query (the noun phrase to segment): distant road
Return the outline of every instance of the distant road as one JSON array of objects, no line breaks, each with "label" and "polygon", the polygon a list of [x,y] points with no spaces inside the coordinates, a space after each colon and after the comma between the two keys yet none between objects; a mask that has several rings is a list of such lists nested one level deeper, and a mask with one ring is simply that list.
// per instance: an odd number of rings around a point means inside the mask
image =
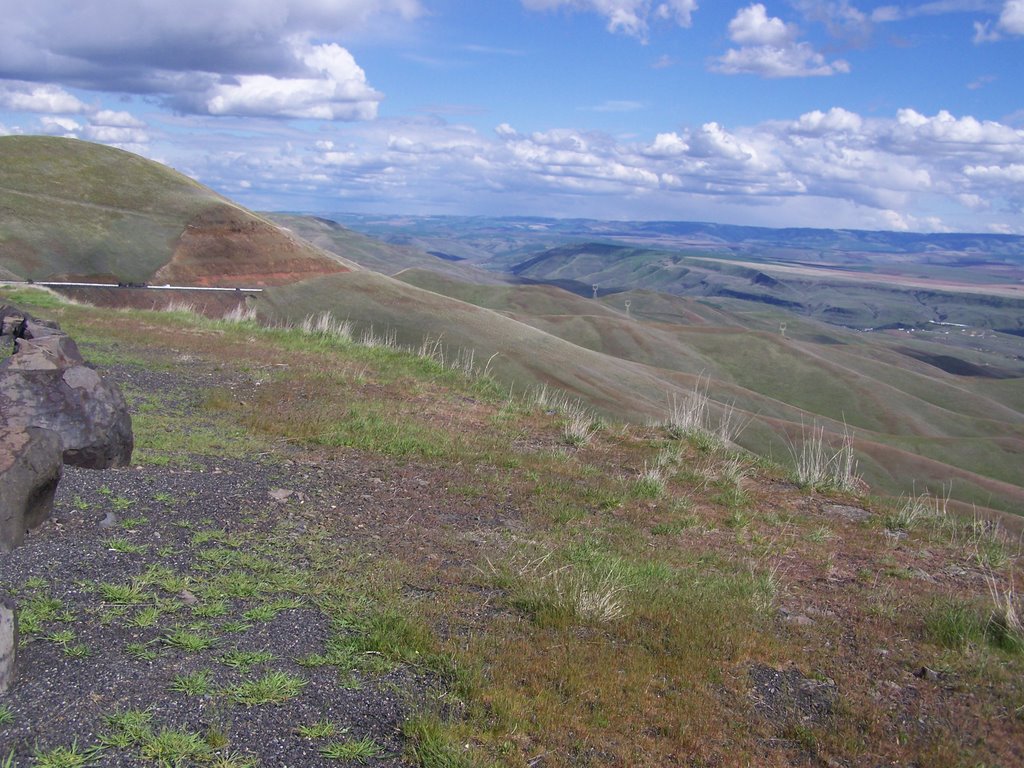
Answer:
[{"label": "distant road", "polygon": [[176,286],[168,284],[162,285],[76,282],[52,281],[16,281],[0,280],[1,284],[27,286],[36,285],[48,287],[82,287],[105,288],[123,288],[161,290],[185,290],[192,291],[258,293],[263,292],[264,288],[232,287],[180,286]]}]

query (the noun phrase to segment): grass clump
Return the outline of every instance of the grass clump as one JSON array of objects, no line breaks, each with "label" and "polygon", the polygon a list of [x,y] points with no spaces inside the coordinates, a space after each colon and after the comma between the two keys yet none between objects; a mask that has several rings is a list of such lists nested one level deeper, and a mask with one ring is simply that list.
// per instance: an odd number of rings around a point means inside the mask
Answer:
[{"label": "grass clump", "polygon": [[33,765],[37,768],[84,768],[95,765],[101,751],[98,747],[82,750],[77,746],[77,742],[73,742],[70,746],[59,746],[46,750],[39,750],[35,752]]},{"label": "grass clump", "polygon": [[341,741],[328,743],[319,748],[319,753],[328,759],[360,762],[364,762],[370,759],[381,756],[384,752],[383,748],[369,737],[357,740]]},{"label": "grass clump", "polygon": [[666,482],[663,471],[657,466],[649,467],[645,464],[644,469],[638,473],[632,484],[631,490],[633,497],[641,499],[657,499],[664,495],[666,490]]},{"label": "grass clump", "polygon": [[215,645],[216,641],[214,638],[180,627],[172,630],[162,638],[162,642],[168,646],[192,653],[198,652],[206,650]]},{"label": "grass clump", "polygon": [[856,471],[858,463],[853,450],[853,435],[845,430],[837,448],[830,446],[826,440],[824,426],[813,426],[809,434],[803,432],[799,451],[790,447],[795,461],[795,478],[798,484],[804,487],[825,491],[832,490],[844,492],[853,492],[861,481]]},{"label": "grass clump", "polygon": [[319,721],[307,726],[297,726],[296,733],[304,738],[317,739],[328,738],[337,734],[339,730],[334,724],[329,721]]},{"label": "grass clump", "polygon": [[243,683],[228,689],[227,693],[231,700],[247,706],[255,706],[269,704],[280,704],[299,695],[308,682],[303,679],[278,671],[269,671],[260,679]]},{"label": "grass clump", "polygon": [[456,739],[448,726],[434,714],[418,714],[409,719],[403,726],[403,732],[409,742],[408,751],[417,765],[433,768],[474,768],[475,763],[465,751],[460,740]]},{"label": "grass clump", "polygon": [[169,687],[171,691],[179,692],[191,696],[203,696],[209,693],[212,687],[212,678],[211,673],[207,670],[202,670],[192,673],[176,676]]}]

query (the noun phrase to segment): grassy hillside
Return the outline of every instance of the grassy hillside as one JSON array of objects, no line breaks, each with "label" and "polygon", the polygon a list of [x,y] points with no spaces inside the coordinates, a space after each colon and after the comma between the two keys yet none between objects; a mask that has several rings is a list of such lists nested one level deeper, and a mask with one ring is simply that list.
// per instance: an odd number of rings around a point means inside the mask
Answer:
[{"label": "grassy hillside", "polygon": [[[953,274],[963,279],[964,270],[916,268],[921,278],[901,274],[907,270],[896,267],[896,273],[877,274],[870,264],[854,265],[840,272],[832,268],[803,267],[688,256],[679,253],[605,243],[586,243],[560,246],[506,265],[512,274],[588,293],[593,283],[610,292],[639,288],[679,295],[743,301],[751,306],[761,305],[783,309],[803,317],[811,317],[835,325],[865,329],[896,325],[912,326],[932,322],[952,322],[978,328],[1015,331],[1024,327],[1024,298],[1019,297],[1019,283],[988,290],[983,280],[973,286],[949,283]],[[1005,278],[992,279],[993,284],[1004,282]]]},{"label": "grassy hillside", "polygon": [[363,235],[329,220],[316,217],[275,213],[269,213],[267,217],[307,241],[326,251],[333,253],[366,268],[388,275],[393,275],[405,269],[418,268],[446,274],[476,282],[502,282],[501,276],[462,263],[459,259],[445,254],[433,255],[418,248],[402,245],[395,245]]},{"label": "grassy hillside", "polygon": [[[926,488],[983,511],[1020,512],[1024,507],[1024,419],[1019,392],[1023,367],[1008,348],[962,349],[922,333],[855,333],[820,322],[835,288],[788,284],[748,265],[683,258],[674,254],[608,244],[564,246],[521,262],[514,277],[484,276],[460,262],[375,242],[326,221],[287,216],[285,230],[236,206],[171,170],[122,152],[74,141],[12,137],[0,139],[0,193],[16,214],[0,221],[0,266],[19,277],[112,276],[122,280],[270,286],[252,305],[263,322],[296,324],[327,314],[337,323],[350,321],[358,338],[364,333],[413,347],[430,346],[449,361],[484,367],[513,392],[545,386],[582,400],[607,417],[663,422],[696,390],[707,389],[709,411],[702,427],[713,434],[720,419],[732,412],[733,426],[724,436],[761,455],[789,463],[817,424],[834,450],[852,431],[864,478],[879,491],[899,495]],[[121,290],[79,298],[151,306],[148,296]],[[806,307],[813,297],[818,309],[798,315],[785,311],[786,302]],[[297,236],[306,233],[333,251],[331,255]],[[691,288],[698,296],[671,295],[680,286]],[[528,238],[532,226],[525,222],[516,237]],[[614,290],[628,284],[648,285],[651,289]],[[750,291],[772,300],[751,301]],[[202,303],[210,313],[224,305]]]},{"label": "grassy hillside", "polygon": [[[120,383],[133,412],[137,452],[129,469],[64,472],[53,523],[42,526],[0,563],[0,591],[18,600],[22,635],[19,684],[0,701],[0,762],[7,766],[190,765],[241,768],[357,764],[438,768],[734,766],[1014,766],[1024,761],[1024,605],[1012,586],[1023,578],[1018,539],[925,495],[891,504],[799,484],[786,469],[684,432],[605,419],[573,431],[574,410],[541,398],[510,393],[485,376],[465,376],[434,359],[325,332],[210,319],[184,312],[117,311],[67,304],[37,290],[0,291],[0,297],[62,324],[101,374]],[[425,292],[398,283],[390,297],[429,308]]]},{"label": "grassy hillside", "polygon": [[0,136],[0,229],[0,267],[8,278],[35,279],[89,278],[130,282],[176,282],[230,286],[275,284],[305,276],[346,271],[353,265],[310,246],[190,179],[162,165],[113,148],[69,139],[44,137]]},{"label": "grassy hillside", "polygon": [[[1003,387],[989,385],[992,395],[973,384],[990,380],[952,374],[924,361],[949,352],[944,346],[899,335],[856,333],[805,320],[779,334],[777,317],[770,321],[709,308],[689,299],[640,292],[588,300],[548,286],[472,286],[420,271],[403,272],[402,279],[500,311],[511,318],[604,356],[603,361],[629,361],[661,375],[668,388],[679,383],[672,372],[708,377],[710,391],[719,403],[732,403],[749,423],[737,440],[758,453],[785,459],[807,426],[817,422],[840,434],[847,427],[855,432],[867,481],[894,494],[952,483],[952,496],[965,502],[1012,512],[1024,509],[1024,468],[1018,458],[1024,449],[1024,412],[1006,394],[1020,391],[1020,378],[1013,378]],[[620,407],[631,401],[632,386],[622,381]],[[906,355],[908,344],[917,350],[918,358]]]}]

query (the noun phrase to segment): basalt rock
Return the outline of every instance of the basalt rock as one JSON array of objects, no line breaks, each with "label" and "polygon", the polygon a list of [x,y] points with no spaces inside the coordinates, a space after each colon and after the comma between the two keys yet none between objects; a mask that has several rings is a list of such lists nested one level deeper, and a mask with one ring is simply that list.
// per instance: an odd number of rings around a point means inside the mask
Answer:
[{"label": "basalt rock", "polygon": [[8,426],[0,425],[0,552],[10,552],[24,541],[26,532],[48,519],[52,510],[53,500],[62,472],[62,445],[59,435],[51,431],[34,427]]},{"label": "basalt rock", "polygon": [[14,353],[0,362],[0,425],[41,427],[57,433],[61,438],[64,463],[95,469],[124,466],[130,462],[133,446],[131,420],[125,400],[116,384],[104,380],[86,364],[73,340],[61,331],[56,324],[42,321],[7,305],[0,308],[0,329],[5,337],[15,339]]}]

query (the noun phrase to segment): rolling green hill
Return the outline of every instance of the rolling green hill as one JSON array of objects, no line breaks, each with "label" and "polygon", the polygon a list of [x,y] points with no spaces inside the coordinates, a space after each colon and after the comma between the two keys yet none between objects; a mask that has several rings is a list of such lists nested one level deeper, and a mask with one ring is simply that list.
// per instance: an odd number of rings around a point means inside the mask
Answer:
[{"label": "rolling green hill", "polygon": [[[1024,403],[1021,395],[1024,365],[1008,351],[980,346],[965,328],[861,333],[821,321],[831,306],[851,306],[868,295],[807,280],[776,279],[767,270],[612,244],[562,246],[518,261],[513,275],[487,274],[463,262],[378,242],[322,220],[278,217],[285,230],[164,167],[116,150],[65,140],[12,137],[0,139],[0,266],[10,277],[113,276],[121,280],[232,285],[245,281],[268,286],[253,307],[266,324],[296,323],[325,312],[354,326],[357,335],[370,329],[414,347],[429,339],[445,348],[449,358],[466,350],[506,385],[521,390],[542,384],[581,398],[606,417],[665,422],[673,403],[706,386],[713,419],[734,408],[739,445],[787,464],[815,424],[825,428],[833,442],[852,431],[864,478],[878,490],[894,494],[946,487],[954,500],[986,510],[1024,511]],[[979,313],[998,313],[1006,304],[980,302]]]},{"label": "rolling green hill", "polygon": [[265,285],[348,270],[354,265],[314,247],[186,177],[162,165],[113,148],[68,139],[30,136],[0,136],[0,270],[10,279],[88,278],[126,282],[180,282],[205,285]]}]

